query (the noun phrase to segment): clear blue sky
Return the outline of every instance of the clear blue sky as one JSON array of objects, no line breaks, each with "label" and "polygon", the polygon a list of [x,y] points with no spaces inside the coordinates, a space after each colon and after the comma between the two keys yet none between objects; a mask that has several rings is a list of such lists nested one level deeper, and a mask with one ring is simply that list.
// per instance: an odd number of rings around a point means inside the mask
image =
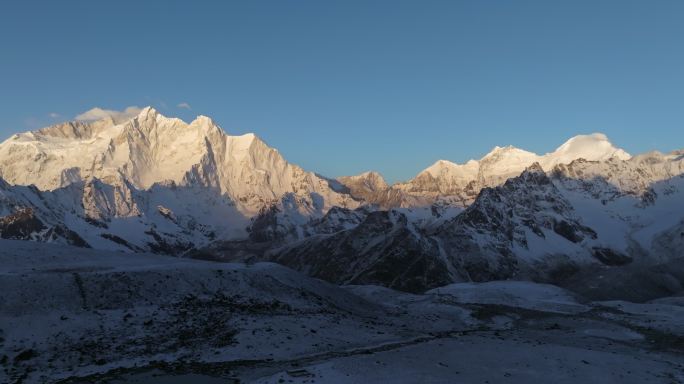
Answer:
[{"label": "clear blue sky", "polygon": [[[0,11],[0,138],[69,118],[95,106],[109,109],[153,105],[165,114],[190,120],[199,113],[211,116],[230,134],[254,132],[283,153],[288,160],[328,176],[352,174],[373,168],[392,180],[408,179],[439,158],[461,162],[480,157],[496,145],[513,145],[544,154],[575,134],[599,131],[630,152],[684,148],[684,1],[509,1],[398,1],[299,1],[3,1]],[[176,107],[185,101],[193,110]]]}]

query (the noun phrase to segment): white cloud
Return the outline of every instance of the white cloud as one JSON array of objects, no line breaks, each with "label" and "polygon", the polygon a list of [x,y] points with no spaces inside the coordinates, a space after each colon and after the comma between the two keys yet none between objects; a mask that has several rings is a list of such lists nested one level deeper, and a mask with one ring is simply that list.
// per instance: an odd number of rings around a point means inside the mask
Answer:
[{"label": "white cloud", "polygon": [[190,105],[186,102],[182,102],[178,104],[177,107],[180,108],[191,110],[192,109]]},{"label": "white cloud", "polygon": [[53,112],[51,114],[50,112],[48,116],[53,119],[57,119],[57,118],[61,117],[61,115],[57,113]]},{"label": "white cloud", "polygon": [[109,117],[111,117],[115,122],[119,122],[127,120],[136,116],[140,113],[142,109],[136,106],[129,106],[122,111],[110,110],[104,109],[97,107],[91,109],[75,117],[76,120],[88,121],[99,120]]}]

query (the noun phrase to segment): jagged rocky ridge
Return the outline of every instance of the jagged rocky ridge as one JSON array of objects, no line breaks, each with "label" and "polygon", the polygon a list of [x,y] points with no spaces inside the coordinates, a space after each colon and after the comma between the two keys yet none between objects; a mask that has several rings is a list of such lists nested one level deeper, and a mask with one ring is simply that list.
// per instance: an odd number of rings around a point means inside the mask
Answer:
[{"label": "jagged rocky ridge", "polygon": [[517,176],[526,168],[537,162],[543,169],[548,170],[559,164],[566,164],[580,158],[590,161],[601,161],[613,158],[621,160],[629,159],[630,155],[623,150],[615,147],[604,134],[595,133],[590,135],[579,135],[570,139],[551,153],[540,155],[511,146],[495,148],[480,160],[471,160],[462,165],[444,160],[439,160],[409,181],[390,186],[374,183],[371,178],[377,179],[371,172],[356,176],[338,179],[344,184],[350,186],[352,193],[361,189],[355,186],[364,181],[366,185],[372,185],[371,192],[356,193],[365,200],[386,208],[423,206],[437,203],[465,207],[471,204],[483,188],[501,185],[509,178]]},{"label": "jagged rocky ridge", "polygon": [[[452,282],[512,279],[559,282],[581,269],[596,265],[619,266],[631,264],[653,265],[682,257],[680,245],[684,239],[681,229],[684,216],[683,192],[684,184],[682,155],[676,154],[653,154],[625,160],[588,161],[581,159],[566,165],[557,165],[547,174],[538,162],[527,168],[520,176],[508,179],[503,185],[482,190],[474,202],[462,212],[438,205],[427,208],[396,208],[385,211],[340,210],[317,221],[317,227],[334,227],[335,232],[313,231],[302,240],[286,242],[287,235],[265,239],[256,236],[250,244],[263,244],[247,252],[237,253],[232,242],[216,243],[207,254],[227,260],[271,260],[328,280],[346,284],[379,284],[402,290],[420,291]],[[271,231],[274,220],[261,222],[260,232]],[[334,225],[341,222],[352,223],[350,228]]]}]

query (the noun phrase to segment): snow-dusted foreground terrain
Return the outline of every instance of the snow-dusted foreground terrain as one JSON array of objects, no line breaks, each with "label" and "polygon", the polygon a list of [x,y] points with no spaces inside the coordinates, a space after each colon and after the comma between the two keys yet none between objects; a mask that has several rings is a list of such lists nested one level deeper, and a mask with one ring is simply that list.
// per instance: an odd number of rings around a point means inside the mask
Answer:
[{"label": "snow-dusted foreground terrain", "polygon": [[638,304],[618,301],[587,302],[558,287],[524,282],[497,282],[478,284],[452,284],[417,296],[374,286],[338,287],[274,264],[260,263],[252,265],[217,263],[145,254],[127,254],[29,242],[1,240],[0,253],[0,382],[112,382],[116,383],[343,382],[521,383],[525,382],[594,383],[684,383],[684,299],[673,297]]}]

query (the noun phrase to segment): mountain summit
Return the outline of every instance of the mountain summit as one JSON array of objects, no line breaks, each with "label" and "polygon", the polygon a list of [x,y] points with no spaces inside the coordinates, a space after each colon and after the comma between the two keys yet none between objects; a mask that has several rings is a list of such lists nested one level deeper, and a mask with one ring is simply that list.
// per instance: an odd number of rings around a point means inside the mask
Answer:
[{"label": "mountain summit", "polygon": [[587,135],[578,135],[568,140],[553,152],[545,155],[545,165],[554,165],[563,163],[567,163],[580,158],[591,161],[606,160],[612,158],[616,158],[622,160],[627,160],[632,156],[625,151],[616,147],[611,143],[606,135],[601,133],[595,133]]}]

